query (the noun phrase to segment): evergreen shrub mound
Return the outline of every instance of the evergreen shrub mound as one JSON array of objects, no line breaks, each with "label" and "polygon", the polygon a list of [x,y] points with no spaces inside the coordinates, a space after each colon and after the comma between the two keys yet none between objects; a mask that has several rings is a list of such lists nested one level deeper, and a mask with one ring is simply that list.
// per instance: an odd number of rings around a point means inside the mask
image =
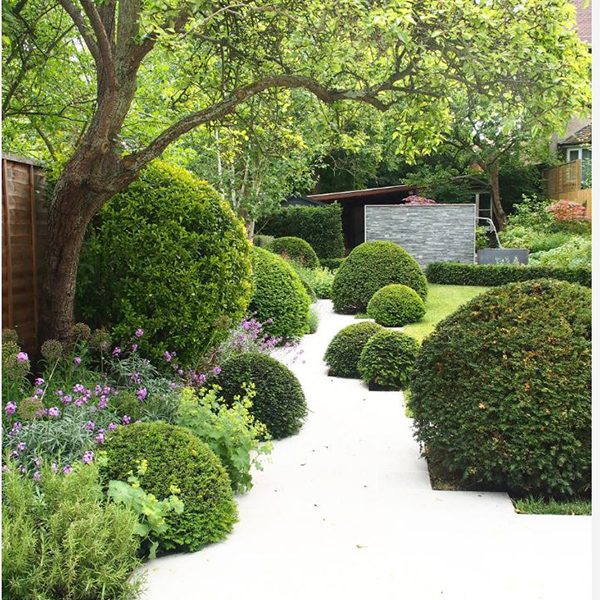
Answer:
[{"label": "evergreen shrub mound", "polygon": [[275,238],[271,245],[270,250],[289,260],[296,262],[307,268],[315,268],[319,266],[319,260],[315,252],[308,242],[298,237],[286,236],[287,237]]},{"label": "evergreen shrub mound", "polygon": [[160,537],[160,548],[167,550],[179,550],[196,551],[206,544],[222,540],[231,530],[237,519],[237,509],[234,502],[229,478],[220,461],[210,448],[187,429],[161,422],[137,423],[117,428],[108,438],[103,448],[107,454],[106,465],[101,467],[101,474],[106,484],[111,480],[127,481],[131,473],[136,473],[142,461],[147,461],[146,471],[137,475],[141,488],[147,493],[155,495],[160,501],[175,493],[184,503],[183,514],[170,513],[165,517],[169,528]]},{"label": "evergreen shrub mound", "polygon": [[115,340],[128,340],[139,327],[145,334],[138,342],[141,351],[159,361],[166,350],[176,350],[181,364],[194,364],[210,343],[218,343],[227,333],[228,325],[238,322],[246,313],[251,293],[251,264],[250,245],[246,239],[244,227],[218,193],[207,183],[198,179],[183,169],[156,161],[143,171],[139,179],[113,198],[101,211],[89,229],[90,233],[83,249],[77,279],[77,311],[82,320],[95,326],[112,327]]},{"label": "evergreen shrub mound", "polygon": [[403,284],[415,290],[423,300],[427,295],[427,280],[417,262],[403,249],[395,243],[386,241],[370,241],[357,246],[342,263],[335,276],[332,291],[332,297],[335,311],[339,313],[354,313],[364,311],[372,297],[381,288],[390,284]]},{"label": "evergreen shrub mound", "polygon": [[254,291],[250,304],[250,309],[258,320],[265,324],[265,332],[272,336],[287,339],[293,339],[301,337],[307,330],[307,323],[309,307],[311,302],[300,278],[291,266],[282,258],[264,249],[254,247],[253,252],[254,280]]},{"label": "evergreen shrub mound", "polygon": [[342,227],[342,208],[336,203],[331,205],[315,207],[301,206],[291,206],[280,210],[271,216],[263,223],[259,224],[259,229],[262,233],[277,237],[292,236],[301,238],[309,243],[319,258],[338,258],[344,255],[344,245]]},{"label": "evergreen shrub mound", "polygon": [[256,247],[260,247],[269,250],[271,249],[271,246],[275,238],[273,236],[263,235],[258,234],[253,236],[253,245]]},{"label": "evergreen shrub mound", "polygon": [[361,353],[365,345],[371,337],[383,330],[381,326],[375,323],[368,321],[362,322],[350,325],[338,332],[334,337],[327,348],[324,359],[329,368],[329,374],[333,376],[349,378],[359,378],[358,363]]},{"label": "evergreen shrub mound", "polygon": [[358,370],[362,379],[369,384],[369,388],[391,390],[399,390],[407,387],[412,373],[419,348],[418,344],[414,338],[397,331],[383,330],[371,337],[362,350],[358,364]]},{"label": "evergreen shrub mound", "polygon": [[546,496],[569,496],[589,491],[591,462],[591,290],[575,284],[542,279],[498,287],[475,298],[438,324],[436,330],[423,342],[411,383],[411,406],[415,419],[416,434],[430,460],[451,479],[462,479],[465,484]]},{"label": "evergreen shrub mound", "polygon": [[419,321],[425,313],[425,304],[419,295],[411,288],[402,284],[390,284],[378,290],[373,296],[369,302],[367,308],[367,314],[378,323],[387,327],[401,327],[409,323],[413,323]]},{"label": "evergreen shrub mound", "polygon": [[249,352],[234,356],[224,363],[217,382],[222,388],[222,396],[231,403],[237,395],[244,396],[244,384],[254,383],[256,392],[250,411],[256,419],[265,425],[272,438],[279,439],[293,435],[299,431],[307,414],[306,400],[301,386],[297,378],[286,366],[267,355],[254,352]]}]

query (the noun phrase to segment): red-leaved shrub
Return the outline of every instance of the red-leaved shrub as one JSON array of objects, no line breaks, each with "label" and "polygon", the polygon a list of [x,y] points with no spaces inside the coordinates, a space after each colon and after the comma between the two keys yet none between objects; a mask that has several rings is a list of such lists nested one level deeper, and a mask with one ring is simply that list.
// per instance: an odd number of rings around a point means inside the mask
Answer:
[{"label": "red-leaved shrub", "polygon": [[589,220],[586,214],[586,206],[573,201],[565,200],[561,200],[548,206],[546,210],[554,216],[557,221],[565,222],[572,221],[582,221]]}]

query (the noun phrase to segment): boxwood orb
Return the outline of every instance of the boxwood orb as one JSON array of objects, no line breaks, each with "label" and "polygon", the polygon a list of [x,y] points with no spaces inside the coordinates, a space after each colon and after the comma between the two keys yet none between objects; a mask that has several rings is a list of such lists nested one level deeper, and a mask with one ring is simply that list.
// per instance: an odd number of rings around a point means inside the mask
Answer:
[{"label": "boxwood orb", "polygon": [[359,378],[358,363],[362,350],[367,342],[372,336],[384,329],[379,325],[370,321],[364,321],[347,326],[336,334],[330,343],[325,354],[324,359],[329,368],[329,374],[333,376],[351,378]]},{"label": "boxwood orb", "polygon": [[306,400],[300,383],[290,369],[270,356],[256,352],[249,352],[233,356],[223,364],[217,382],[222,388],[223,397],[228,401],[233,401],[235,396],[244,394],[243,384],[254,383],[256,392],[250,412],[265,425],[273,438],[278,439],[290,436],[299,431],[307,414]]},{"label": "boxwood orb", "polygon": [[444,320],[423,343],[411,383],[411,406],[415,419],[416,435],[431,460],[451,477],[463,478],[466,483],[525,494],[567,496],[588,492],[590,485],[591,453],[591,291],[576,284],[545,279],[505,285],[491,290],[470,301]]},{"label": "boxwood orb", "polygon": [[274,239],[269,249],[287,259],[294,261],[307,268],[315,268],[319,266],[319,260],[314,250],[310,244],[302,238],[291,236],[285,236]]},{"label": "boxwood orb", "polygon": [[419,295],[411,288],[402,284],[390,284],[378,290],[373,296],[369,302],[367,308],[367,314],[378,323],[387,327],[401,327],[407,324],[419,321],[425,313],[425,304]]},{"label": "boxwood orb", "polygon": [[338,269],[333,283],[332,296],[335,311],[339,313],[353,313],[364,311],[375,292],[386,285],[394,283],[403,284],[413,289],[424,299],[427,293],[427,282],[424,274],[417,262],[402,248],[393,242],[383,241],[368,241],[354,248]]}]

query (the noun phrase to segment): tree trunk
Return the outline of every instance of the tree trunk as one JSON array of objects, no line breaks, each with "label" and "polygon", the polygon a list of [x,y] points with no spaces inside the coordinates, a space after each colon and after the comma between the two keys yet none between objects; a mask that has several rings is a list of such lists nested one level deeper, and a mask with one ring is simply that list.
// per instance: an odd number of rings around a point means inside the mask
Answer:
[{"label": "tree trunk", "polygon": [[493,216],[496,227],[498,231],[503,230],[506,224],[507,217],[502,204],[499,182],[499,164],[496,162],[491,165],[488,171],[489,180],[491,189],[491,195],[493,211]]}]

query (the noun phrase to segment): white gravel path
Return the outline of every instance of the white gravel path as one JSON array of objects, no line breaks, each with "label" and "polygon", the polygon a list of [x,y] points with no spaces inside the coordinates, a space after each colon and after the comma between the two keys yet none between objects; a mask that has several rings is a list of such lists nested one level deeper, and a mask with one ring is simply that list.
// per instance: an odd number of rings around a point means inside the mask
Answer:
[{"label": "white gravel path", "polygon": [[591,600],[591,517],[516,515],[506,494],[432,491],[426,465],[412,436],[411,421],[405,415],[401,392],[371,392],[359,381],[327,377],[322,357],[333,334],[356,319],[333,314],[330,301],[319,301],[321,320],[318,332],[302,339],[300,356],[294,363],[289,355],[284,357],[301,381],[311,413],[299,435],[275,443],[271,461],[255,478],[255,487],[239,500],[239,521],[230,537],[197,553],[164,557],[147,564],[147,590],[143,600],[270,600],[320,599],[417,600]]}]

